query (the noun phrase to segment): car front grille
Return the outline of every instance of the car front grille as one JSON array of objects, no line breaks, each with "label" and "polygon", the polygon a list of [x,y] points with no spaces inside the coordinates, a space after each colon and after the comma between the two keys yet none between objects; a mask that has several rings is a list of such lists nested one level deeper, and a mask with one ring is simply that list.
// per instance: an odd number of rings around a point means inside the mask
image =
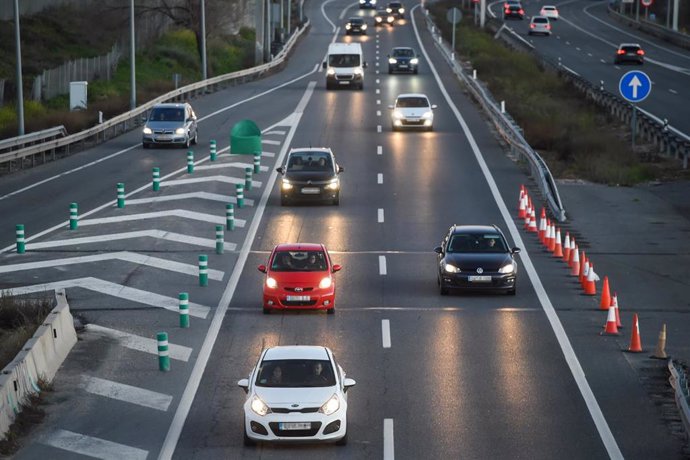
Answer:
[{"label": "car front grille", "polygon": [[340,74],[336,75],[336,80],[342,81],[349,80],[353,80],[354,76],[353,74]]},{"label": "car front grille", "polygon": [[284,306],[289,307],[302,307],[315,306],[317,302],[317,300],[302,301],[290,301],[284,300],[281,302]]},{"label": "car front grille", "polygon": [[[308,292],[313,290],[315,288],[311,287],[296,288],[294,287],[285,287],[285,290],[291,292]],[[296,289],[300,289],[299,291]]]},{"label": "car front grille", "polygon": [[300,409],[278,408],[273,408],[272,406],[271,411],[274,413],[279,413],[283,414],[290,413],[314,413],[318,412],[319,408],[317,407],[308,407]]},{"label": "car front grille", "polygon": [[279,430],[279,422],[270,422],[269,426],[275,435],[281,437],[311,437],[315,436],[318,432],[321,426],[321,422],[311,422],[312,429],[307,430]]},{"label": "car front grille", "polygon": [[153,132],[155,134],[173,134],[174,131],[170,129],[154,129]]},{"label": "car front grille", "polygon": [[424,120],[423,119],[413,120],[408,119],[405,119],[401,120],[402,124],[406,126],[423,126],[424,122]]}]

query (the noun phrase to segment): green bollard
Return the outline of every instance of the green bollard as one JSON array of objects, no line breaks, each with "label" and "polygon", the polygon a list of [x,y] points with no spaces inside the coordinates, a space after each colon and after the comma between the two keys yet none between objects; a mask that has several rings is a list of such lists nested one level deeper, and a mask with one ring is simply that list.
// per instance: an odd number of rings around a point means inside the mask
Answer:
[{"label": "green bollard", "polygon": [[16,250],[19,255],[25,253],[25,234],[24,225],[20,224],[16,224]]},{"label": "green bollard", "polygon": [[215,140],[210,140],[210,161],[216,161],[217,155],[217,145]]},{"label": "green bollard", "polygon": [[252,190],[252,168],[248,167],[246,168],[245,169],[245,188],[248,192]]},{"label": "green bollard", "polygon": [[158,332],[157,335],[158,349],[159,371],[170,371],[170,364],[168,340],[168,334],[165,332]]},{"label": "green bollard", "polygon": [[223,226],[221,225],[216,225],[216,254],[223,254],[224,248],[224,237]]},{"label": "green bollard", "polygon": [[183,292],[179,294],[179,302],[180,328],[190,328],[189,307],[189,296],[187,292]]},{"label": "green bollard", "polygon": [[120,208],[124,208],[125,206],[125,187],[124,183],[118,183],[117,186],[117,207]]},{"label": "green bollard", "polygon": [[194,152],[190,150],[190,151],[187,152],[187,172],[191,174],[192,173],[194,172]]},{"label": "green bollard", "polygon": [[244,186],[241,184],[236,184],[236,196],[237,204],[239,208],[243,208],[244,206]]},{"label": "green bollard", "polygon": [[226,207],[226,226],[227,230],[232,231],[233,231],[235,227],[234,212],[234,205],[232,204],[227,204]]},{"label": "green bollard", "polygon": [[70,206],[70,220],[69,222],[70,230],[76,230],[78,226],[78,204],[76,203],[71,203]]},{"label": "green bollard", "polygon": [[153,171],[153,175],[152,190],[155,191],[159,191],[160,189],[160,168],[154,166]]},{"label": "green bollard", "polygon": [[255,152],[254,155],[253,159],[253,163],[254,171],[253,169],[254,174],[259,174],[260,170],[261,156],[261,152]]},{"label": "green bollard", "polygon": [[208,285],[208,255],[199,255],[198,261],[199,271],[199,285],[203,287]]}]

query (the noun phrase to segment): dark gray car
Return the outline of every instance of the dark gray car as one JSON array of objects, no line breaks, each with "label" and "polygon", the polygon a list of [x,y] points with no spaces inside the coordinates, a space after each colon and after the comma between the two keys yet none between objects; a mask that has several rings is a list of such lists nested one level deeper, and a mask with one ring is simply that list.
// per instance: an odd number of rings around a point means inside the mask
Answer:
[{"label": "dark gray car", "polygon": [[189,103],[162,103],[154,106],[150,111],[143,129],[142,138],[143,147],[148,148],[152,145],[167,145],[174,144],[181,145],[188,149],[191,144],[197,144],[198,138],[197,117]]},{"label": "dark gray car", "polygon": [[286,164],[275,169],[282,175],[280,186],[281,205],[287,205],[297,201],[316,202],[314,201],[328,202],[339,206],[340,183],[339,175],[344,169],[336,163],[332,150],[328,148],[297,148],[290,151],[287,157]]}]

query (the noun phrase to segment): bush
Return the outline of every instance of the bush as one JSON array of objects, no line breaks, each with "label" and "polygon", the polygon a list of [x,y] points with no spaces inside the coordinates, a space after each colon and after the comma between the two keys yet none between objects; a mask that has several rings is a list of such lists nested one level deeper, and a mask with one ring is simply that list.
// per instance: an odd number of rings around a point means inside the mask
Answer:
[{"label": "bush", "polygon": [[38,327],[42,324],[53,307],[53,301],[48,297],[33,299],[18,298],[3,294],[0,298],[0,369],[8,365],[21,350],[26,341],[30,339]]}]

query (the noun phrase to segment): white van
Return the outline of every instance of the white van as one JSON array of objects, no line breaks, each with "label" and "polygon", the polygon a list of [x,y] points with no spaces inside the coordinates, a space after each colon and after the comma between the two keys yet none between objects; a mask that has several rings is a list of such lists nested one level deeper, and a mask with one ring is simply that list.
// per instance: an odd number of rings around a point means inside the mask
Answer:
[{"label": "white van", "polygon": [[362,46],[358,43],[333,43],[329,45],[325,63],[323,61],[323,68],[326,69],[326,88],[331,89],[342,86],[349,86],[363,90],[364,74],[364,68],[366,68],[366,63],[363,59]]}]

